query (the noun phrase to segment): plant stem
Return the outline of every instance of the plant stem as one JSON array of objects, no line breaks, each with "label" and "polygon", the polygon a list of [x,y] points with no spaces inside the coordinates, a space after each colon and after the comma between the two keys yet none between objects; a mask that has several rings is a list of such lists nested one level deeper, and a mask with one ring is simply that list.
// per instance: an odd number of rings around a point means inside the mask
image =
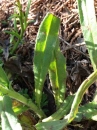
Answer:
[{"label": "plant stem", "polygon": [[18,41],[14,43],[14,45],[10,53],[12,55],[13,55],[18,46],[20,42],[20,39],[18,39]]},{"label": "plant stem", "polygon": [[31,99],[28,99],[23,96],[20,94],[14,91],[7,89],[4,87],[0,85],[0,91],[5,95],[7,95],[12,98],[17,100],[26,105],[36,113],[39,117],[40,118],[45,118],[46,116],[43,111],[36,106],[32,101]]},{"label": "plant stem", "polygon": [[24,16],[22,9],[22,4],[20,2],[20,0],[18,1],[17,2],[19,13],[19,17],[21,28],[21,35],[20,33],[21,39],[23,37],[24,29],[23,22],[24,24],[23,18],[23,14]]},{"label": "plant stem", "polygon": [[68,117],[68,121],[71,122],[75,117],[78,111],[79,104],[81,103],[83,96],[86,91],[97,79],[97,70],[95,71],[85,80],[83,82],[79,88],[75,96],[73,103],[71,107],[71,110]]}]

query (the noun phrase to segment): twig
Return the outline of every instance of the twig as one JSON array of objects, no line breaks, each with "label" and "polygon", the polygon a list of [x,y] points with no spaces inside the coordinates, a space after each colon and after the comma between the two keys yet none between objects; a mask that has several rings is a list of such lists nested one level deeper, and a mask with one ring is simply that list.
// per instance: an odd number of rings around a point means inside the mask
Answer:
[{"label": "twig", "polygon": [[69,47],[62,51],[62,53],[64,53],[68,50],[72,48],[79,52],[80,53],[88,58],[90,58],[88,56],[81,51],[76,48],[77,47],[85,45],[85,42],[73,45],[71,45],[66,41],[60,37],[59,38],[59,39],[69,46]]}]

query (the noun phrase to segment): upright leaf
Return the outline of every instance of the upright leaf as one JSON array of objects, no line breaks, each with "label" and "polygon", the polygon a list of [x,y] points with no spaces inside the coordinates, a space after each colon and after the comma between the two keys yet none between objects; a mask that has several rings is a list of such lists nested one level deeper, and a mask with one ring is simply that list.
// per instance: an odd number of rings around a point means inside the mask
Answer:
[{"label": "upright leaf", "polygon": [[45,16],[45,17],[41,24],[37,35],[35,49],[34,59],[34,63],[33,67],[35,79],[35,98],[36,104],[40,107],[42,95],[42,91],[46,75],[52,58],[52,54],[56,45],[58,34],[58,33],[60,22],[59,18],[58,18],[53,15],[49,13]]},{"label": "upright leaf", "polygon": [[93,67],[94,71],[95,70],[97,69],[97,26],[95,13],[94,4],[94,0],[77,0],[78,4],[79,13],[81,26],[82,28],[83,33],[87,48],[88,48],[89,53],[90,57]]},{"label": "upright leaf", "polygon": [[28,0],[27,8],[26,8],[24,20],[24,29],[26,29],[27,25],[27,20],[28,16],[31,3],[32,0]]},{"label": "upright leaf", "polygon": [[63,102],[65,97],[66,85],[66,63],[65,58],[60,51],[59,46],[59,41],[57,41],[57,44],[55,49],[53,53],[54,53],[53,60],[50,64],[49,73],[52,86],[52,87],[54,94],[56,104],[57,108],[58,109]]}]

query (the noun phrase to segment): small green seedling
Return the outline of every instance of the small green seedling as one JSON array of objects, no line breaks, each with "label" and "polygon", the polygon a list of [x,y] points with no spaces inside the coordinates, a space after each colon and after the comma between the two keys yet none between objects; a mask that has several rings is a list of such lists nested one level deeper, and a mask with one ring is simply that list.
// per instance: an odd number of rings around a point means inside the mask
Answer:
[{"label": "small green seedling", "polygon": [[[12,44],[12,46],[10,52],[11,56],[13,54],[19,45],[19,44],[23,44],[24,43],[23,38],[23,36],[25,32],[28,25],[28,17],[31,1],[32,0],[28,0],[28,2],[27,7],[25,12],[23,12],[22,7],[22,3],[21,5],[20,0],[16,0],[16,9],[15,7],[14,13],[9,19],[9,20],[12,19],[13,20],[13,24],[14,28],[13,28],[9,31],[4,31],[12,36],[10,36],[10,41]],[[20,25],[20,29],[18,29],[17,25]]]}]

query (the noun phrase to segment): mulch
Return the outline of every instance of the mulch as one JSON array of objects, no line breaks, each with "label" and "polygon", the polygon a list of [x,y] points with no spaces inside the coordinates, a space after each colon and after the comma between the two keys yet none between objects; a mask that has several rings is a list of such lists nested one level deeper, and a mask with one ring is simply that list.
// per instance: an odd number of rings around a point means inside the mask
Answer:
[{"label": "mulch", "polygon": [[[60,47],[61,51],[66,59],[67,71],[67,82],[66,80],[67,87],[67,91],[66,95],[69,95],[75,93],[78,89],[81,84],[93,71],[93,70],[88,53],[88,51],[86,47],[81,29],[80,24],[77,5],[76,0],[33,0],[31,4],[30,10],[28,18],[28,21],[32,20],[33,22],[29,24],[24,35],[24,44],[19,46],[15,53],[19,56],[17,58],[13,58],[9,56],[8,60],[6,62],[4,61],[4,66],[12,73],[13,77],[13,87],[16,91],[20,91],[25,89],[30,97],[33,95],[34,85],[34,77],[32,69],[32,66],[33,58],[35,41],[39,26],[41,22],[47,13],[50,12],[60,18],[61,22],[60,31],[59,30]],[[5,33],[4,34],[4,30],[9,30],[13,27],[12,22],[9,18],[14,12],[15,6],[15,0],[0,0],[0,41],[0,45],[4,47],[5,46],[1,44],[6,44],[6,40],[9,40],[9,35]],[[73,122],[70,126],[67,127],[67,130],[96,130],[96,122],[92,121],[83,121],[79,123],[77,123]],[[48,87],[50,85],[48,75],[44,85],[44,91],[48,96],[49,104],[46,108],[50,111],[46,114],[48,115],[52,114],[55,110],[55,104],[53,100],[53,94],[52,96]],[[93,84],[87,91],[83,98],[82,104],[92,101],[94,92],[95,92],[95,84]],[[22,0],[23,10],[24,12],[27,4],[27,0]],[[97,13],[97,1],[95,0],[95,10]],[[16,74],[18,74],[18,76],[16,79]],[[2,57],[3,60],[4,56],[0,56]]]}]

